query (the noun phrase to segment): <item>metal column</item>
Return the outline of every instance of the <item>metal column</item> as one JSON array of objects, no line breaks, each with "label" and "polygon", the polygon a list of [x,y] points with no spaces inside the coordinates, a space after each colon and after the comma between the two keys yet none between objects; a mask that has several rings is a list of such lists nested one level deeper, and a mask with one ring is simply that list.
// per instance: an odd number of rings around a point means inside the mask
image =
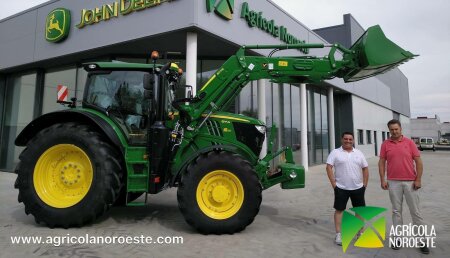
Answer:
[{"label": "metal column", "polygon": [[300,100],[301,124],[301,162],[305,169],[305,171],[308,171],[308,155],[307,134],[307,109],[306,84],[302,83],[304,84],[300,84]]},{"label": "metal column", "polygon": [[187,33],[186,56],[186,84],[191,86],[193,87],[192,92],[193,96],[195,96],[197,91],[196,81],[197,77],[197,33],[193,32],[189,32]]},{"label": "metal column", "polygon": [[334,104],[334,89],[331,87],[329,87],[328,92],[328,124],[329,132],[328,130],[329,138],[329,149],[330,153],[334,148],[335,150],[335,133]]},{"label": "metal column", "polygon": [[[265,80],[261,79],[257,81],[257,96],[258,115],[258,119],[265,123],[267,122],[266,119],[266,114],[265,89]],[[267,153],[267,132],[266,135],[266,139],[263,144],[262,149],[260,156],[260,158],[263,158]]]}]

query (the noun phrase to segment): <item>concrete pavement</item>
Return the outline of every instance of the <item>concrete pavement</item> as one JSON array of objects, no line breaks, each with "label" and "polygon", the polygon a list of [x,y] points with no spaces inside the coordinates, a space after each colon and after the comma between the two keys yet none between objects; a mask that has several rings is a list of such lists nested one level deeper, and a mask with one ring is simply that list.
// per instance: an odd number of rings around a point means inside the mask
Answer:
[{"label": "concrete pavement", "polygon": [[[341,247],[334,245],[333,204],[333,191],[328,181],[324,165],[310,167],[306,177],[306,189],[282,190],[277,186],[263,192],[263,199],[260,212],[253,223],[245,231],[232,235],[214,235],[204,236],[192,230],[185,222],[177,207],[176,189],[170,189],[157,195],[149,196],[148,204],[143,207],[115,207],[93,224],[82,228],[66,229],[50,229],[35,223],[33,216],[24,214],[24,205],[17,202],[18,191],[12,187],[17,175],[9,173],[0,173],[0,257],[161,257],[256,257],[260,258],[265,257],[448,257],[450,252],[450,153],[445,151],[422,152],[425,168],[421,200],[423,216],[428,223],[435,226],[437,247],[431,250],[431,254],[427,256],[423,255],[416,249],[403,249],[396,251],[390,249],[386,240],[384,248],[374,249],[359,248],[351,246],[344,255]],[[58,247],[48,244],[12,244],[11,237],[18,236],[40,236],[45,239],[50,236],[83,236],[87,234],[91,236],[137,236],[142,235],[155,237],[162,236],[183,236],[183,244],[117,244],[113,245],[101,244],[64,244]],[[366,193],[367,205],[389,208],[386,215],[389,230],[391,223],[389,193],[380,189],[377,165],[378,158],[369,159],[370,180]],[[404,215],[404,224],[411,222],[408,209],[405,204]]]}]

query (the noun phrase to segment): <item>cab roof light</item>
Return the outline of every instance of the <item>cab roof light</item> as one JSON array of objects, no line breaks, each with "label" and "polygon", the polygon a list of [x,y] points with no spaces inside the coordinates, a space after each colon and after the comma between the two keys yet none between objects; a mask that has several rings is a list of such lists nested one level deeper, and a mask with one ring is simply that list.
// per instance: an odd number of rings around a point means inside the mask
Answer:
[{"label": "cab roof light", "polygon": [[159,59],[159,55],[158,51],[152,51],[151,55],[151,59],[154,60],[155,60]]}]

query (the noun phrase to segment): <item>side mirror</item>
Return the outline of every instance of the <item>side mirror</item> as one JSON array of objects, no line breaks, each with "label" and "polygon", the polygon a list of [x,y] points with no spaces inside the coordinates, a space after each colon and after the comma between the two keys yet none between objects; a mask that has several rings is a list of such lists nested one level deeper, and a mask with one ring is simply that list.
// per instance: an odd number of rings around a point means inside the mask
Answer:
[{"label": "side mirror", "polygon": [[143,80],[144,94],[144,99],[153,99],[153,95],[154,83],[155,82],[153,74],[144,74]]},{"label": "side mirror", "polygon": [[154,77],[153,74],[150,74],[146,73],[145,75],[144,73],[143,82],[143,86],[145,90],[153,90],[154,81]]},{"label": "side mirror", "polygon": [[153,99],[153,91],[148,90],[144,90],[144,99]]}]

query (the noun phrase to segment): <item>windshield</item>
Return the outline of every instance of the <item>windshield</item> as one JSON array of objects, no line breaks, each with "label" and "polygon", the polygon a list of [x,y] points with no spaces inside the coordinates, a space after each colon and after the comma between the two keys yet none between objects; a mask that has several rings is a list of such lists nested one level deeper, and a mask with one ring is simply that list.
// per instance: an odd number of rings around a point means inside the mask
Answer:
[{"label": "windshield", "polygon": [[114,109],[126,109],[135,113],[142,114],[143,92],[143,78],[144,72],[128,71],[116,71],[106,74],[93,74],[89,76],[88,85],[85,96],[84,103],[97,106],[107,110]]},{"label": "windshield", "polygon": [[136,71],[112,71],[114,72],[96,73],[90,74],[87,82],[83,104],[97,107],[108,112],[112,118],[116,121],[126,133],[131,144],[144,144],[146,139],[146,126],[149,104],[149,100],[144,99],[143,77],[146,72]]}]

